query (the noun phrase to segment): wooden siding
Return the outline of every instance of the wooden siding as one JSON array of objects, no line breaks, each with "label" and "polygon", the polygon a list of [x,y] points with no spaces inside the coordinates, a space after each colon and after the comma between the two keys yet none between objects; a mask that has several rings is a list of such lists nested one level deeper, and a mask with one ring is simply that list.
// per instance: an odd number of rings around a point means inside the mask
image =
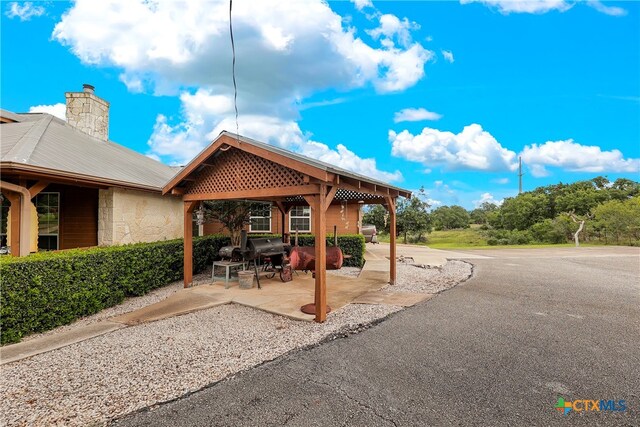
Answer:
[{"label": "wooden siding", "polygon": [[77,187],[55,184],[46,187],[42,192],[60,192],[60,198],[59,249],[67,249],[83,247],[97,246],[98,218],[98,189],[92,188]]},{"label": "wooden siding", "polygon": [[[331,205],[326,212],[326,233],[331,234],[336,224],[338,235],[351,234],[358,234],[358,222],[360,218],[360,205],[356,204],[345,204],[343,205]],[[272,210],[271,223],[271,233],[276,234],[282,234],[281,212],[274,206]],[[207,223],[203,225],[204,234],[226,234],[227,232],[219,222]],[[289,233],[289,214],[285,218],[285,231]],[[315,234],[313,216],[312,211],[311,227],[312,225],[312,234]],[[244,228],[250,232],[250,228],[248,225]],[[263,234],[266,232],[255,232],[259,234]]]}]

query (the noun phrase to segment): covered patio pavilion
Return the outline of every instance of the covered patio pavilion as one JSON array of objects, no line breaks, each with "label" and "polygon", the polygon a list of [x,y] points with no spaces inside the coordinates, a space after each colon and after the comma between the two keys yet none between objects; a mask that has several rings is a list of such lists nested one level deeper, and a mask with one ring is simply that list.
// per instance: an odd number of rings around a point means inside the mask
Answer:
[{"label": "covered patio pavilion", "polygon": [[[192,285],[193,263],[192,216],[194,209],[204,200],[251,200],[271,202],[277,206],[283,218],[293,206],[311,206],[315,235],[327,233],[326,210],[332,204],[347,202],[384,205],[389,212],[390,230],[390,284],[396,284],[396,201],[398,197],[410,198],[410,192],[352,172],[267,144],[224,131],[206,148],[165,185],[162,193],[182,197],[184,204],[184,287]],[[316,273],[315,278],[315,322],[325,322],[327,313],[326,238],[315,238]]]}]

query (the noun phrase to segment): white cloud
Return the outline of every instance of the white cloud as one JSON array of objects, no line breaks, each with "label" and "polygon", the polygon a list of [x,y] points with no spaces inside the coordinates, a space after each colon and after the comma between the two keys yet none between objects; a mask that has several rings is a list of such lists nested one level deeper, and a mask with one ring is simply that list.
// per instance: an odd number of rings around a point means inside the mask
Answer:
[{"label": "white cloud", "polygon": [[45,12],[44,7],[40,6],[36,6],[31,2],[25,2],[21,5],[17,2],[10,2],[7,7],[5,14],[8,18],[12,19],[17,17],[22,21],[28,21],[33,17],[37,17],[42,16]]},{"label": "white cloud", "polygon": [[448,50],[442,50],[441,52],[445,60],[449,62],[449,63],[453,63],[454,61],[454,56],[452,52]]},{"label": "white cloud", "polygon": [[364,158],[360,157],[343,145],[339,143],[335,149],[331,149],[325,144],[309,140],[304,142],[300,145],[299,150],[302,154],[336,166],[345,169],[370,177],[376,178],[382,181],[389,182],[401,181],[403,177],[400,171],[389,172],[378,170],[375,158]]},{"label": "white cloud", "polygon": [[512,151],[505,148],[489,133],[483,130],[479,124],[471,124],[457,134],[430,128],[424,128],[420,134],[414,135],[405,130],[398,134],[394,131],[389,130],[389,140],[392,144],[392,154],[427,166],[440,165],[449,170],[470,170],[493,171],[515,170],[517,166],[515,160],[516,154]]},{"label": "white cloud", "polygon": [[[329,89],[347,90],[371,86],[379,93],[404,91],[423,78],[425,65],[435,54],[412,39],[411,33],[418,24],[376,11],[368,19],[377,26],[374,40],[363,40],[352,27],[323,0],[288,1],[267,1],[234,3],[233,20],[236,55],[236,78],[238,86],[239,132],[244,135],[329,161],[334,164],[387,181],[397,181],[403,178],[399,171],[388,172],[378,169],[375,159],[360,157],[342,144],[334,148],[312,140],[296,123],[301,109],[315,105],[304,100]],[[179,116],[158,115],[153,133],[149,139],[150,153],[169,163],[186,163],[223,130],[236,131],[232,81],[228,2],[224,0],[201,2],[163,2],[140,0],[117,0],[106,2],[77,0],[56,25],[52,37],[66,46],[85,63],[118,68],[121,72],[120,79],[133,93],[141,91],[180,96],[183,108]],[[357,8],[373,7],[370,2],[358,0],[354,3]]]},{"label": "white cloud", "polygon": [[491,203],[499,206],[503,203],[504,199],[498,200],[496,200],[494,196],[490,193],[482,193],[479,200],[474,200],[472,201],[473,205],[477,208],[481,206],[484,203]]},{"label": "white cloud", "polygon": [[608,6],[597,0],[587,0],[587,4],[596,10],[602,13],[612,16],[623,16],[627,15],[627,10],[616,6]]},{"label": "white cloud", "polygon": [[373,7],[371,0],[351,0],[354,4],[357,10],[361,10],[360,11],[367,7]]},{"label": "white cloud", "polygon": [[418,24],[410,21],[406,18],[400,19],[396,16],[391,14],[383,14],[378,17],[379,23],[379,27],[366,31],[373,39],[381,39],[383,43],[389,46],[394,46],[394,38],[399,45],[405,47],[410,45],[412,41],[411,31],[421,28]]},{"label": "white cloud", "polygon": [[477,2],[482,3],[492,8],[496,9],[501,13],[505,14],[514,13],[527,13],[540,14],[548,12],[552,10],[556,10],[563,12],[571,8],[573,4],[570,2],[563,0],[460,0],[460,3],[465,4]]},{"label": "white cloud", "polygon": [[[150,149],[149,155],[162,158],[171,163],[186,164],[224,130],[235,132],[236,128],[234,115],[229,114],[233,108],[230,97],[221,96],[201,89],[194,93],[184,92],[180,97],[183,108],[181,120],[174,124],[165,115],[158,115],[153,133],[148,142]],[[294,120],[280,118],[263,113],[256,113],[240,117],[242,135],[272,144],[342,168],[387,182],[397,182],[403,179],[401,171],[388,172],[379,169],[374,158],[362,158],[341,143],[334,149],[325,144],[312,140],[309,135],[305,135]]]},{"label": "white cloud", "polygon": [[510,182],[509,178],[497,178],[492,180],[491,181],[491,182],[499,184],[506,184]]},{"label": "white cloud", "polygon": [[[341,16],[332,11],[326,2],[319,0],[285,2],[273,1],[234,3],[233,18],[237,59],[237,78],[240,91],[245,98],[286,100],[291,103],[317,91],[329,88],[356,88],[371,84],[381,93],[402,90],[412,86],[424,76],[424,65],[434,54],[412,40],[410,32],[415,26],[405,18],[401,20],[393,15],[380,15],[379,45],[370,45],[355,35],[355,29],[344,26]],[[53,38],[66,46],[85,63],[122,68],[124,82],[135,82],[134,88],[140,87],[139,80],[158,93],[177,93],[183,87],[209,86],[228,94],[231,79],[229,73],[231,58],[227,1],[195,2],[152,2],[140,0],[118,0],[106,2],[78,0],[63,16],[54,29]],[[403,42],[387,46],[381,42],[390,38]]]},{"label": "white cloud", "polygon": [[604,151],[598,146],[588,146],[579,144],[569,139],[562,141],[548,141],[541,145],[534,144],[525,146],[521,154],[523,161],[529,168],[533,176],[539,177],[549,175],[547,167],[556,167],[575,172],[591,172],[595,173],[608,172],[640,172],[640,159],[625,159],[622,153],[618,150]]},{"label": "white cloud", "polygon": [[612,16],[624,16],[628,13],[625,9],[615,6],[608,6],[597,0],[460,0],[461,4],[475,3],[483,3],[489,7],[498,10],[501,14],[520,13],[542,14],[555,10],[560,12],[564,12],[570,9],[577,3],[585,3],[599,12]]},{"label": "white cloud", "polygon": [[66,121],[66,105],[62,103],[57,103],[52,105],[43,105],[31,106],[29,109],[29,113],[47,113]]},{"label": "white cloud", "polygon": [[408,121],[413,122],[417,121],[432,120],[439,120],[443,115],[433,112],[429,111],[423,108],[406,108],[394,114],[394,122],[396,123]]}]

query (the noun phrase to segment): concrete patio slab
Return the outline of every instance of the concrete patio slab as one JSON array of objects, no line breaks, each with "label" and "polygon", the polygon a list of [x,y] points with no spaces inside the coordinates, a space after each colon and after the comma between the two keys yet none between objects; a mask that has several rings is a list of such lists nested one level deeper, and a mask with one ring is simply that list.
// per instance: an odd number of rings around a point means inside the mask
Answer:
[{"label": "concrete patio slab", "polygon": [[214,294],[216,295],[198,293],[192,291],[186,290],[177,293],[162,301],[132,312],[111,318],[110,321],[121,323],[127,325],[134,325],[163,319],[221,305],[231,303],[230,297],[223,294]]},{"label": "concrete patio slab", "polygon": [[433,294],[402,292],[382,291],[374,291],[372,292],[368,292],[359,296],[352,301],[352,303],[359,304],[383,304],[407,307],[412,306],[420,302],[431,299],[434,295]]},{"label": "concrete patio slab", "polygon": [[50,335],[45,335],[38,338],[14,344],[4,346],[0,348],[0,364],[8,363],[60,348],[114,331],[125,327],[125,325],[108,321],[102,321],[90,325]]}]

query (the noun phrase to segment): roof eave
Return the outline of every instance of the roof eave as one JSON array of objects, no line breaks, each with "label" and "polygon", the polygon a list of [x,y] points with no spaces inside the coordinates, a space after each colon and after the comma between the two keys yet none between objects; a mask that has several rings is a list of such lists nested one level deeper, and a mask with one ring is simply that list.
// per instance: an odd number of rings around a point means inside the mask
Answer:
[{"label": "roof eave", "polygon": [[13,172],[22,172],[41,177],[43,179],[48,179],[53,181],[58,180],[63,180],[67,182],[78,182],[101,186],[113,186],[131,189],[154,192],[162,192],[162,187],[122,181],[76,173],[46,168],[38,166],[7,161],[0,161],[0,167],[2,173]]}]

